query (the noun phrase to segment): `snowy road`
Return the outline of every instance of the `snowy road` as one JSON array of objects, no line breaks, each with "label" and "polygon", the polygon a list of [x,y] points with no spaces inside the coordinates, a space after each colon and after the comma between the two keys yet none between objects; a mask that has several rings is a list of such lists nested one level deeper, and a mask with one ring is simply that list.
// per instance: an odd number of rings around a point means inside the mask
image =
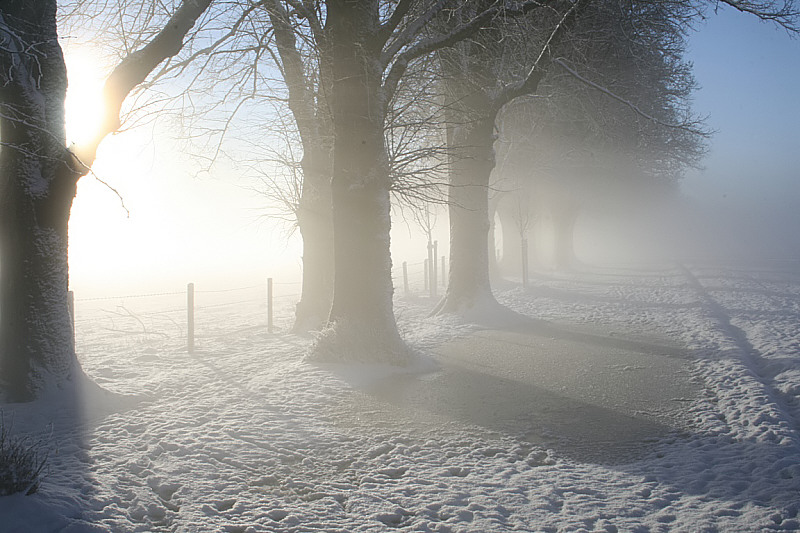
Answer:
[{"label": "snowy road", "polygon": [[627,462],[646,453],[654,441],[671,433],[691,430],[689,407],[702,389],[692,378],[688,353],[674,346],[599,334],[585,327],[559,327],[534,320],[504,330],[479,330],[435,349],[436,358],[442,366],[440,370],[427,376],[390,377],[372,384],[368,389],[375,398],[399,406],[414,417],[407,423],[435,425],[441,420],[460,420],[500,435],[508,435],[546,447],[572,459],[610,464]]},{"label": "snowy road", "polygon": [[[800,446],[798,439],[800,376],[800,272],[797,268],[725,269],[691,266],[642,269],[587,269],[576,274],[538,274],[529,290],[513,287],[496,291],[501,302],[540,322],[535,336],[518,331],[493,332],[443,319],[426,319],[426,300],[397,301],[399,321],[408,341],[441,362],[441,371],[397,378],[385,387],[385,369],[322,368],[302,361],[309,340],[290,335],[267,335],[258,325],[263,309],[245,306],[209,308],[195,355],[186,355],[178,321],[131,308],[79,322],[80,357],[87,373],[103,386],[129,398],[118,402],[107,401],[73,430],[70,419],[54,419],[50,472],[37,496],[0,498],[0,530],[14,532],[150,531],[211,532],[403,531],[470,532],[519,531],[800,531]],[[46,415],[34,417],[30,407],[6,406],[5,413],[16,412],[15,430],[47,435]],[[530,402],[541,405],[550,418],[525,418]],[[490,361],[479,358],[489,345],[495,353]],[[530,342],[541,348],[524,361]]]}]

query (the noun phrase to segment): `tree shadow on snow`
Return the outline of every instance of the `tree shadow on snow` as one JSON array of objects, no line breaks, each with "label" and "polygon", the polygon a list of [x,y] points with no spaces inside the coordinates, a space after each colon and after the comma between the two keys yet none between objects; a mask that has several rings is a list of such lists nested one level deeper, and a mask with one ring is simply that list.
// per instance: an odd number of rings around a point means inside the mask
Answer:
[{"label": "tree shadow on snow", "polygon": [[[504,330],[484,329],[438,347],[436,356],[441,369],[425,375],[395,375],[361,386],[367,394],[364,404],[354,406],[376,421],[382,417],[394,418],[400,428],[432,429],[446,420],[481,427],[493,433],[516,437],[551,449],[561,456],[584,462],[615,464],[633,461],[652,451],[654,443],[668,435],[688,431],[687,409],[700,390],[700,386],[693,383],[685,352],[673,347],[639,340],[605,336],[530,320]],[[381,404],[392,408],[381,409]]]},{"label": "tree shadow on snow", "polygon": [[96,496],[98,483],[95,472],[93,454],[93,434],[95,429],[108,415],[130,409],[140,402],[142,398],[125,396],[105,390],[80,371],[77,378],[31,402],[25,403],[9,403],[1,405],[6,422],[13,420],[13,433],[39,449],[46,462],[38,492],[29,496],[18,494],[0,499],[0,516],[4,516],[4,527],[11,531],[101,530],[92,525],[91,513],[97,510]]}]

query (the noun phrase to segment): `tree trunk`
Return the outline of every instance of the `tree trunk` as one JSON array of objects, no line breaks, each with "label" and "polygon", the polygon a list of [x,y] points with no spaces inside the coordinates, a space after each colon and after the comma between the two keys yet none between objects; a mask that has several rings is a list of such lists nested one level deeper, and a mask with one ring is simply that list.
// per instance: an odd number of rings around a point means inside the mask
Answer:
[{"label": "tree trunk", "polygon": [[[288,104],[297,126],[303,148],[303,157],[301,164],[303,179],[299,208],[296,214],[298,226],[303,240],[303,274],[301,298],[296,307],[294,331],[301,332],[320,329],[326,322],[330,311],[333,280],[333,239],[330,184],[332,169],[331,125],[325,95],[331,87],[326,75],[319,77],[315,95],[313,81],[308,78],[303,58],[298,48],[295,30],[292,26],[291,15],[280,1],[275,0],[269,4],[269,17],[274,30],[276,45],[282,64],[281,72],[289,94]],[[327,58],[323,43],[317,42],[321,58]]]},{"label": "tree trunk", "polygon": [[8,2],[2,9],[0,24],[14,26],[14,37],[9,37],[0,55],[4,79],[0,99],[3,110],[0,131],[2,146],[0,153],[0,377],[6,398],[13,401],[28,401],[51,389],[60,388],[82,375],[75,355],[72,327],[68,306],[68,220],[80,172],[73,167],[73,160],[65,149],[64,120],[64,101],[66,93],[66,70],[56,31],[56,1]]},{"label": "tree trunk", "polygon": [[299,229],[303,240],[303,274],[301,298],[297,305],[294,331],[300,332],[320,329],[326,322],[330,313],[333,288],[333,237],[330,176],[331,172],[330,155],[326,150],[315,149],[303,143],[305,151],[302,163],[303,175],[303,184],[299,210],[297,217]]},{"label": "tree trunk", "polygon": [[380,49],[371,41],[378,27],[378,3],[371,1],[331,0],[328,4],[328,26],[331,38],[333,91],[332,110],[334,133],[332,196],[334,241],[334,290],[328,330],[316,343],[314,357],[325,360],[351,360],[405,364],[411,354],[400,337],[393,314],[390,245],[390,183],[388,157],[384,141],[384,107],[381,83]]},{"label": "tree trunk", "polygon": [[450,234],[450,267],[448,288],[444,299],[436,309],[436,313],[464,313],[475,307],[499,306],[492,295],[489,275],[488,236],[490,225],[488,210],[488,196],[490,175],[494,165],[494,120],[484,116],[466,125],[455,127],[452,134],[453,145],[461,152],[453,159],[450,177],[449,200]]}]

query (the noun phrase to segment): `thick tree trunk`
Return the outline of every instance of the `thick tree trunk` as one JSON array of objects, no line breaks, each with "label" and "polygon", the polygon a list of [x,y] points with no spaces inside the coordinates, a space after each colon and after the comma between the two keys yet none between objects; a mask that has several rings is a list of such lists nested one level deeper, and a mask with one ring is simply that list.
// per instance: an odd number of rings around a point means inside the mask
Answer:
[{"label": "thick tree trunk", "polygon": [[[62,228],[52,224],[53,220],[41,223],[42,208],[41,203],[7,182],[21,176],[46,181],[45,173],[31,176],[31,161],[26,157],[16,157],[12,150],[4,148],[0,164],[4,182],[2,212],[0,219],[0,319],[0,379],[9,399],[15,401],[29,401],[52,386],[59,387],[80,374],[73,343],[72,325],[67,302],[68,282],[66,217]],[[59,211],[67,211],[72,199],[68,193],[60,198],[54,197],[60,194],[51,192],[50,196]],[[55,217],[62,218],[58,212]]]},{"label": "thick tree trunk", "polygon": [[370,1],[332,0],[328,4],[328,24],[332,45],[333,115],[334,137],[332,194],[334,241],[334,291],[328,329],[316,344],[314,355],[320,360],[351,360],[405,364],[409,359],[409,351],[399,336],[393,312],[390,245],[390,185],[388,157],[384,141],[384,107],[381,83],[380,49],[371,41],[378,27],[378,3]]},{"label": "thick tree trunk", "polygon": [[[292,25],[291,15],[280,1],[274,0],[268,4],[268,12],[274,31],[277,49],[282,63],[282,73],[289,95],[288,104],[297,126],[303,148],[303,157],[301,164],[303,179],[299,208],[296,214],[298,226],[303,240],[303,274],[301,298],[296,307],[294,332],[302,332],[320,329],[327,321],[331,306],[333,279],[333,239],[330,182],[332,171],[332,156],[330,116],[325,97],[331,86],[326,76],[320,76],[315,93],[314,84],[307,76],[303,58],[298,48],[295,30]],[[326,58],[327,54],[323,43],[317,42],[321,57]]]},{"label": "thick tree trunk", "polygon": [[0,379],[5,396],[12,401],[28,401],[51,389],[61,388],[82,375],[75,355],[72,327],[68,306],[68,219],[80,172],[72,166],[73,162],[65,148],[64,121],[64,101],[66,93],[66,69],[57,38],[55,17],[56,1],[32,2],[9,2],[2,8],[2,24],[14,24],[14,36],[4,43],[1,60],[5,78],[0,94],[3,117],[0,123],[0,135],[3,144],[0,153],[0,352]]},{"label": "thick tree trunk", "polygon": [[330,154],[324,150],[316,150],[308,145],[305,149],[302,165],[303,171],[303,184],[298,215],[298,225],[303,241],[303,273],[301,298],[296,307],[296,316],[294,331],[301,332],[320,329],[327,321],[331,307],[334,274],[333,237],[330,176],[331,172]]},{"label": "thick tree trunk", "polygon": [[488,196],[490,175],[494,165],[494,120],[485,117],[454,129],[452,136],[453,146],[459,147],[459,154],[452,163],[449,193],[450,241],[450,264],[448,289],[444,299],[437,308],[437,313],[467,313],[475,307],[492,307],[499,306],[492,294],[489,275],[488,236],[490,225],[488,210]]}]

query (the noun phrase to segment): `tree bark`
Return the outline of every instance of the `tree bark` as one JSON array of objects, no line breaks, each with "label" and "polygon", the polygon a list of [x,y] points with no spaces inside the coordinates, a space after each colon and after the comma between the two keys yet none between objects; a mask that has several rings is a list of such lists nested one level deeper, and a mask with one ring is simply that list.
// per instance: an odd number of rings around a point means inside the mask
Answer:
[{"label": "tree bark", "polygon": [[494,116],[481,113],[480,117],[468,123],[452,128],[452,146],[459,147],[460,154],[451,162],[449,197],[450,238],[450,264],[449,281],[445,298],[436,309],[436,313],[459,313],[467,311],[476,306],[499,306],[492,294],[489,273],[489,232],[490,228],[488,191],[491,172],[494,166]]},{"label": "tree bark", "polygon": [[331,37],[332,111],[334,135],[332,194],[334,241],[334,291],[328,329],[315,346],[314,356],[320,359],[338,359],[405,364],[411,354],[400,337],[393,312],[390,246],[390,182],[388,156],[384,140],[384,104],[382,86],[381,50],[374,38],[379,28],[378,3],[373,1],[330,0],[327,23]]},{"label": "tree bark", "polygon": [[[303,240],[303,275],[301,297],[296,307],[294,332],[302,332],[319,329],[326,323],[331,307],[333,279],[333,243],[331,193],[332,157],[330,112],[327,108],[326,94],[330,91],[328,78],[321,71],[315,95],[313,83],[306,74],[303,58],[298,48],[295,31],[290,20],[291,16],[280,1],[274,0],[268,4],[268,12],[274,31],[277,50],[281,59],[282,75],[289,94],[288,104],[298,129],[303,150],[301,165],[303,180],[298,210],[296,214],[298,226]],[[321,41],[323,36],[316,36],[316,45],[320,53],[320,62],[328,59],[327,43]]]},{"label": "tree bark", "polygon": [[0,7],[0,136],[3,145],[0,151],[0,387],[7,398],[16,401],[32,400],[50,390],[65,388],[83,376],[75,354],[72,325],[68,304],[68,222],[79,178],[88,172],[101,140],[119,127],[119,113],[123,100],[161,61],[178,53],[186,35],[210,4],[211,0],[183,0],[165,27],[140,49],[125,57],[107,79],[104,91],[104,121],[94,140],[70,151],[65,146],[64,102],[66,95],[67,77],[63,54],[58,41],[55,0],[5,0]]},{"label": "tree bark", "polygon": [[72,326],[68,305],[68,221],[78,179],[82,172],[65,147],[64,104],[67,83],[66,70],[56,31],[56,1],[7,2],[0,12],[4,43],[2,54],[3,85],[0,94],[3,115],[0,121],[0,202],[0,340],[0,380],[7,399],[14,401],[29,401],[51,388],[62,388],[82,375],[75,355]]},{"label": "tree bark", "polygon": [[294,332],[302,332],[321,329],[327,321],[331,308],[334,274],[332,213],[331,198],[331,155],[329,149],[315,150],[310,143],[304,142],[304,155],[302,163],[303,177],[303,185],[297,217],[298,225],[303,241],[303,273],[301,297],[296,307]]},{"label": "tree bark", "polygon": [[[489,200],[488,217],[489,222],[488,239],[488,262],[490,282],[496,282],[501,280],[502,278],[498,256],[498,244],[495,236],[497,231],[496,222],[496,217],[499,204],[499,199],[496,197]],[[502,229],[502,221],[501,226]]]}]

